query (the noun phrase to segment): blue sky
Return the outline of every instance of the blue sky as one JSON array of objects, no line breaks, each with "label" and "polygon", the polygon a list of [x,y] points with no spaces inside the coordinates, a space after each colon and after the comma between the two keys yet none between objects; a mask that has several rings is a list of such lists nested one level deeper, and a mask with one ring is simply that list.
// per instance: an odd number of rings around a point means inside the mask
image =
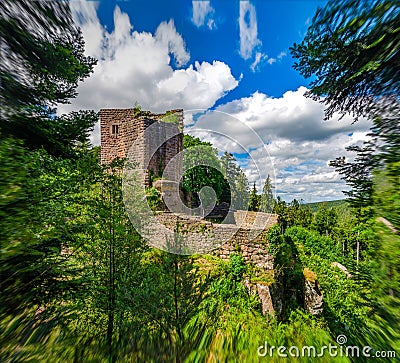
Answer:
[{"label": "blue sky", "polygon": [[[364,119],[353,126],[350,116],[338,121],[337,115],[327,122],[323,122],[323,106],[303,96],[311,80],[303,79],[292,67],[294,61],[290,55],[289,47],[301,41],[318,6],[324,6],[324,0],[262,0],[240,1],[217,0],[203,1],[134,1],[92,1],[70,0],[71,8],[76,23],[81,27],[86,45],[86,53],[99,60],[92,76],[78,86],[78,98],[71,100],[71,105],[59,105],[59,114],[79,109],[130,108],[137,102],[144,108],[158,113],[177,108],[185,109],[186,131],[213,143],[221,152],[226,150],[238,155],[251,184],[254,180],[260,189],[267,173],[273,175],[276,193],[289,202],[294,198],[315,201],[343,198],[342,191],[345,187],[338,174],[328,166],[329,161],[338,156],[350,156],[345,150],[346,146],[364,141],[370,123]],[[94,144],[99,144],[99,131],[97,126],[91,138]],[[194,109],[209,110],[196,119]],[[243,157],[243,149],[247,152],[248,157]]]},{"label": "blue sky", "polygon": [[[301,86],[307,86],[309,82],[292,69],[293,61],[289,55],[289,49],[294,43],[301,41],[317,7],[325,4],[327,0],[263,0],[248,2],[243,0],[241,3],[250,5],[244,16],[245,23],[251,23],[250,15],[252,7],[256,15],[257,39],[259,43],[253,48],[249,58],[245,60],[240,51],[240,29],[238,19],[240,14],[240,2],[222,0],[210,2],[206,1],[130,1],[98,1],[98,14],[100,22],[111,32],[114,28],[113,12],[116,6],[129,15],[134,30],[154,33],[161,22],[173,19],[177,32],[183,36],[186,46],[190,51],[191,59],[210,62],[219,60],[229,64],[233,76],[238,79],[243,75],[239,86],[217,101],[215,106],[252,93],[256,90],[275,97],[282,96],[284,92],[290,89],[294,90]],[[204,15],[204,22],[196,21],[196,11],[195,4],[209,4],[210,11]],[[254,70],[251,69],[256,53],[261,53],[263,58]],[[172,63],[173,68],[177,69],[176,64]]]}]

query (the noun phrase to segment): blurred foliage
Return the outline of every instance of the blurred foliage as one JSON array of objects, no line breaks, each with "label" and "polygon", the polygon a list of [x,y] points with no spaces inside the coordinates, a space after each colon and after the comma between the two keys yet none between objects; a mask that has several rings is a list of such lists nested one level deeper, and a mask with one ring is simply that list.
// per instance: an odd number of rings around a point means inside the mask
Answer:
[{"label": "blurred foliage", "polygon": [[0,115],[0,131],[3,137],[14,137],[25,141],[25,145],[31,148],[44,148],[53,155],[72,156],[76,143],[86,143],[89,133],[97,119],[97,115],[92,111],[73,112],[67,115],[56,116],[54,106],[58,103],[68,103],[71,98],[75,97],[78,83],[90,75],[96,62],[93,58],[84,56],[84,42],[80,29],[74,25],[68,2],[49,1],[5,0],[0,3],[0,37],[2,41],[2,49],[0,53],[0,102],[2,111]]},{"label": "blurred foliage", "polygon": [[[268,230],[266,247],[274,258],[274,270],[268,273],[246,264],[238,248],[227,262],[213,256],[184,256],[165,253],[148,247],[130,222],[124,207],[121,173],[124,160],[117,159],[107,166],[100,165],[99,148],[87,146],[87,136],[97,116],[92,112],[56,117],[51,107],[75,95],[77,82],[90,74],[95,61],[83,55],[83,38],[73,24],[66,2],[21,1],[1,3],[0,36],[4,38],[1,67],[2,124],[0,138],[0,288],[0,360],[6,362],[256,362],[263,359],[256,352],[265,352],[265,346],[313,346],[318,350],[334,342],[338,334],[346,334],[350,345],[369,345],[375,350],[394,350],[400,346],[400,236],[375,216],[383,216],[398,229],[399,171],[398,103],[390,102],[390,109],[377,105],[372,129],[373,153],[360,154],[354,165],[345,164],[357,204],[333,206],[321,204],[315,213],[296,200],[289,203],[276,199],[273,211],[279,214],[279,224]],[[392,76],[395,48],[388,50],[387,44],[397,45],[398,30],[391,28],[383,38],[373,39],[378,31],[399,20],[392,16],[398,4],[384,0],[371,2],[360,15],[351,20],[332,14],[340,26],[332,31],[335,42],[312,44],[319,47],[327,47],[329,57],[340,43],[344,50],[358,50],[361,57],[371,53],[373,62],[379,44],[384,62],[376,67],[361,61],[350,77],[333,81],[348,83],[350,93],[364,75],[370,91],[376,86],[369,75]],[[182,182],[191,192],[199,192],[204,185],[214,185],[218,199],[226,198],[228,189],[225,177],[232,175],[247,193],[247,180],[230,154],[219,159],[212,145],[187,136],[185,147],[200,147],[188,155],[189,169]],[[283,312],[279,318],[261,314],[259,296],[243,284],[247,280],[281,289]],[[303,272],[306,268],[314,272],[324,294],[324,310],[321,316],[311,316],[304,308]],[[158,191],[150,189],[147,196],[155,209],[159,202]],[[321,25],[319,12],[308,40]],[[290,357],[294,361],[315,361],[314,357]],[[352,58],[343,50],[343,61],[352,63]],[[331,362],[333,358],[326,353],[319,361]],[[199,154],[208,161],[207,166],[199,165]],[[398,78],[382,85],[394,88]],[[271,188],[266,180],[265,195],[270,197]],[[337,357],[335,361],[350,362],[349,357]],[[361,36],[367,47],[354,43]],[[336,107],[353,107],[338,100]],[[282,359],[276,355],[265,359],[274,362]],[[373,20],[387,14],[382,24]],[[177,234],[171,244],[182,244]],[[334,262],[342,264],[349,274],[338,268]],[[359,0],[345,3],[359,7]],[[255,189],[252,205],[259,198]],[[321,40],[328,35],[324,27]],[[342,32],[349,40],[343,44]]]},{"label": "blurred foliage", "polygon": [[375,171],[374,176],[374,199],[378,215],[380,215],[390,220],[394,227],[398,230],[400,230],[400,190],[397,179],[398,179],[398,174],[394,177],[391,176],[388,169],[397,169],[396,173],[400,173],[400,162],[394,165],[390,164],[384,169]]},{"label": "blurred foliage", "polygon": [[[274,276],[264,275],[245,264],[240,252],[233,253],[228,263],[208,256],[188,257],[169,254],[148,248],[133,229],[123,207],[119,169],[123,162],[117,160],[107,169],[100,167],[97,149],[82,149],[80,159],[55,158],[44,151],[27,151],[20,142],[9,140],[1,145],[1,167],[11,177],[2,181],[2,239],[6,253],[2,255],[2,287],[6,293],[2,294],[1,353],[2,360],[67,361],[133,361],[137,362],[184,361],[258,361],[257,349],[267,341],[268,345],[315,345],[316,349],[333,342],[338,334],[346,334],[351,344],[360,345],[368,344],[375,349],[394,349],[398,342],[399,256],[392,251],[398,251],[398,237],[382,226],[377,230],[374,222],[360,226],[351,209],[341,206],[331,210],[324,205],[314,215],[297,202],[281,203],[282,213],[288,222],[283,235],[279,224],[268,231],[269,248],[275,259]],[[280,319],[262,315],[257,295],[248,291],[242,281],[248,276],[253,283],[276,284],[284,291],[284,312]],[[303,271],[305,267],[315,272],[324,294],[324,314],[313,318],[303,310]],[[341,262],[354,278],[348,278],[331,262]],[[356,240],[361,244],[361,258],[358,267],[355,263]],[[19,163],[10,163],[10,153],[19,157]],[[305,228],[303,213],[311,216]],[[56,248],[49,247],[50,239]],[[11,216],[14,205],[16,214]]]},{"label": "blurred foliage", "polygon": [[297,60],[293,67],[307,78],[313,76],[307,96],[317,100],[321,100],[327,107],[325,113],[327,120],[336,112],[343,114],[350,113],[355,116],[368,115],[373,107],[374,97],[387,97],[399,94],[400,86],[400,6],[398,1],[392,0],[329,0],[325,6],[318,9],[312,20],[304,39],[300,44],[296,44],[290,49],[293,57]]}]

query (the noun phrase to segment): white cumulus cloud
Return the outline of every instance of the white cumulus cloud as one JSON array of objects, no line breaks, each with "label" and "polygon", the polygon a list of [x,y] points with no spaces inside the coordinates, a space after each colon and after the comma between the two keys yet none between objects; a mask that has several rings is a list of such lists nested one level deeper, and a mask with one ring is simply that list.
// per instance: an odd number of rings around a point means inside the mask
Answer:
[{"label": "white cumulus cloud", "polygon": [[[193,67],[191,64],[188,68],[174,71],[170,77],[160,81],[157,86],[160,93],[167,96],[166,99],[174,101],[179,97],[180,103],[185,108],[209,108],[214,104],[216,99],[222,97],[224,93],[234,88],[238,83],[231,74],[230,69],[225,63],[219,61],[215,61],[211,64],[207,62],[200,63],[196,61]],[[174,107],[174,103],[170,103],[170,107]],[[163,106],[166,101],[162,100]]]},{"label": "white cumulus cloud", "polygon": [[[189,64],[190,54],[181,35],[177,32],[173,20],[165,21],[160,24],[154,33],[135,31],[128,15],[116,6],[114,12],[114,30],[110,32],[100,22],[96,12],[97,2],[71,1],[70,5],[75,20],[81,28],[85,41],[85,53],[99,59],[93,74],[78,86],[78,97],[72,100],[70,105],[59,105],[58,114],[80,109],[123,108],[133,107],[136,101],[145,109],[160,112],[173,108],[208,108],[213,106],[217,100],[236,87],[239,81],[232,76],[229,66],[220,61],[208,62],[196,62]],[[92,141],[98,144],[98,130],[93,136]]]},{"label": "white cumulus cloud", "polygon": [[[204,133],[203,138],[233,153],[242,154],[247,151],[252,161],[241,163],[247,167],[246,173],[250,182],[256,181],[259,191],[262,186],[258,176],[269,174],[275,176],[276,193],[287,200],[303,198],[307,201],[325,200],[343,198],[342,190],[346,188],[338,173],[329,165],[329,161],[341,156],[352,157],[353,155],[345,150],[346,145],[360,144],[368,139],[367,134],[371,125],[369,121],[362,119],[353,125],[350,116],[339,121],[339,115],[335,115],[331,121],[323,122],[324,105],[303,96],[307,89],[301,86],[298,90],[286,92],[282,97],[274,98],[259,92],[247,97],[232,101],[217,108],[221,115],[212,117],[207,114],[202,116],[202,125],[205,129],[216,130],[216,133]],[[244,133],[243,124],[255,131]],[[260,147],[260,138],[264,144]],[[265,154],[264,146],[269,154]],[[230,115],[228,120],[226,114]]]}]

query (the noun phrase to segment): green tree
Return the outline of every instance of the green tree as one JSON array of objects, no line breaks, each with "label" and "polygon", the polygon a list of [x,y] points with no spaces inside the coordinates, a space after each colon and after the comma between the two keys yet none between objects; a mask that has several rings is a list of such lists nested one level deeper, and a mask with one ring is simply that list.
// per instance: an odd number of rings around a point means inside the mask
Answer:
[{"label": "green tree", "polygon": [[316,230],[322,235],[330,236],[337,223],[337,214],[333,208],[328,208],[326,204],[322,202],[319,206],[318,210],[315,215],[315,220],[314,222]]},{"label": "green tree", "polygon": [[182,187],[196,196],[204,186],[208,186],[213,188],[219,203],[223,194],[223,186],[226,182],[221,171],[221,166],[219,158],[218,160],[217,150],[213,148],[211,143],[201,141],[200,139],[189,135],[184,135],[184,145],[185,151],[183,163],[184,167],[186,170],[182,178]]},{"label": "green tree", "polygon": [[[98,159],[94,161],[89,173],[93,182],[90,186],[90,191],[83,192],[81,196],[82,200],[87,206],[80,217],[81,222],[73,235],[76,239],[75,245],[71,247],[75,254],[73,262],[86,267],[81,275],[85,288],[85,293],[76,295],[71,303],[71,309],[75,310],[80,322],[76,323],[77,329],[73,332],[80,338],[76,347],[75,359],[82,360],[92,352],[90,348],[87,352],[79,347],[90,346],[89,342],[94,340],[98,352],[112,362],[123,359],[133,344],[134,331],[139,329],[144,320],[137,313],[141,282],[143,278],[143,273],[140,262],[143,254],[148,248],[130,221],[125,208],[122,190],[122,170],[125,160],[115,160],[109,165],[101,166]],[[81,310],[86,314],[80,315]],[[135,291],[132,286],[137,286]]]},{"label": "green tree", "polygon": [[[388,104],[387,102],[377,102],[373,114],[375,115],[369,136],[374,140],[377,150],[377,158],[381,165],[394,164],[400,162],[400,103],[398,99]],[[400,178],[395,166],[392,171],[388,170],[390,174],[397,186],[400,186]]]},{"label": "green tree", "polygon": [[233,195],[235,187],[237,177],[239,169],[236,161],[234,157],[231,153],[225,152],[220,159],[222,171],[223,171],[226,181],[227,182],[223,185],[222,196],[221,200],[230,204],[233,205]]},{"label": "green tree", "polygon": [[330,162],[331,166],[335,167],[342,177],[351,188],[349,191],[344,191],[350,204],[356,211],[356,216],[359,221],[364,222],[376,213],[384,214],[391,221],[398,224],[399,214],[393,211],[398,210],[397,194],[400,184],[399,174],[400,166],[400,136],[399,119],[400,103],[394,102],[385,110],[386,102],[375,104],[373,124],[369,133],[370,139],[361,146],[350,146],[345,149],[357,153],[353,161],[346,161],[345,157],[340,157]]},{"label": "green tree", "polygon": [[2,50],[0,56],[0,81],[1,86],[0,99],[2,111],[0,117],[0,127],[1,137],[13,136],[25,140],[25,145],[34,148],[43,148],[55,155],[70,155],[75,145],[86,141],[88,132],[93,126],[97,116],[91,111],[76,112],[64,116],[56,117],[54,106],[58,103],[68,103],[71,98],[75,97],[78,82],[89,76],[96,62],[93,58],[84,56],[84,41],[81,32],[74,24],[68,2],[49,1],[5,0],[0,4],[0,37],[2,41]]},{"label": "green tree", "polygon": [[268,213],[271,213],[273,209],[274,203],[274,199],[273,190],[274,186],[272,184],[270,177],[268,173],[267,179],[265,181],[262,192],[260,202],[260,211]]},{"label": "green tree", "polygon": [[273,213],[278,214],[278,223],[281,229],[281,233],[283,234],[286,229],[288,224],[287,211],[287,205],[285,201],[280,198],[280,196],[278,196],[274,204]]},{"label": "green tree", "polygon": [[225,175],[226,178],[231,181],[234,182],[237,176],[238,171],[239,167],[236,160],[232,154],[225,151],[221,158],[220,158],[222,170],[224,171]]},{"label": "green tree", "polygon": [[[388,229],[385,225],[380,223],[377,227],[379,234],[375,237],[379,239],[375,253],[376,264],[375,267],[377,269],[375,277],[376,286],[381,295],[384,300],[384,304],[386,309],[393,312],[397,316],[396,307],[396,301],[398,302],[400,298],[400,253],[393,253],[393,251],[399,251],[400,243],[400,237]],[[397,318],[397,324],[400,324],[400,320]]]},{"label": "green tree", "polygon": [[[3,139],[0,145],[1,195],[0,211],[1,261],[1,287],[2,291],[0,309],[1,314],[12,314],[17,315],[26,309],[30,309],[36,304],[40,304],[46,291],[47,297],[56,291],[47,289],[58,276],[52,267],[53,263],[60,262],[59,254],[61,247],[62,231],[53,229],[61,221],[63,216],[60,212],[62,197],[59,193],[65,191],[61,183],[66,175],[59,175],[59,180],[55,179],[52,171],[69,165],[65,163],[57,163],[44,151],[30,153],[24,148],[22,143],[11,139]],[[46,209],[50,206],[54,208],[53,213]]]},{"label": "green tree", "polygon": [[[197,348],[202,339],[198,342],[197,335],[205,333],[203,324],[197,320],[198,315],[202,308],[201,304],[204,298],[210,282],[209,276],[201,273],[192,256],[180,255],[151,249],[142,256],[140,267],[143,272],[139,280],[131,279],[125,286],[125,291],[123,303],[124,308],[131,312],[141,324],[127,327],[127,341],[134,339],[134,343],[130,351],[138,352],[136,358],[140,361],[156,361],[160,356],[164,356],[166,361],[181,362]],[[179,226],[175,226],[174,241],[167,242],[177,250],[183,241],[179,231]],[[128,348],[127,353],[132,356]]]},{"label": "green tree", "polygon": [[248,210],[251,211],[258,211],[260,206],[260,195],[258,194],[255,182],[253,183],[253,187],[250,193],[248,206]]},{"label": "green tree", "polygon": [[221,163],[222,169],[228,182],[227,184],[226,182],[223,189],[224,197],[223,201],[229,202],[233,209],[246,209],[248,204],[249,193],[248,182],[247,178],[245,174],[231,153],[225,152],[221,159]]},{"label": "green tree", "polygon": [[240,170],[237,176],[235,188],[233,195],[233,204],[236,209],[245,210],[246,210],[249,202],[249,187],[248,180],[245,174],[242,170]]},{"label": "green tree", "polygon": [[[398,185],[398,176],[400,169],[400,163],[395,164],[388,164],[386,168],[377,170],[374,171],[373,184],[373,200],[377,216],[384,217],[389,220],[397,230],[400,230],[400,189]],[[397,169],[397,175],[391,175]]]},{"label": "green tree", "polygon": [[[29,355],[29,346],[44,344],[50,336],[56,334],[57,327],[65,326],[72,316],[70,302],[76,294],[80,295],[83,284],[83,275],[84,265],[75,262],[74,255],[82,248],[79,236],[85,223],[83,218],[91,201],[91,197],[83,198],[91,189],[95,180],[92,174],[94,160],[98,163],[98,154],[96,149],[90,151],[83,149],[79,158],[73,159],[56,158],[43,150],[30,151],[23,147],[22,143],[8,140],[0,145],[7,148],[0,152],[0,168],[13,177],[2,181],[1,188],[9,191],[0,206],[1,212],[0,229],[2,230],[1,243],[0,285],[3,292],[0,299],[0,313],[3,337],[9,348],[5,354],[14,354],[16,345],[20,347],[14,359],[23,360]],[[19,157],[11,163],[10,152]],[[11,356],[5,355],[7,361]]]},{"label": "green tree", "polygon": [[373,188],[372,173],[377,164],[376,160],[373,156],[375,152],[375,145],[371,142],[366,142],[363,147],[357,146],[350,146],[346,148],[346,150],[355,152],[357,154],[353,161],[351,162],[346,161],[345,157],[340,157],[330,162],[329,165],[334,167],[351,188],[349,191],[344,191],[342,192],[348,196],[348,201],[351,207],[355,209],[358,220],[361,221],[370,218],[373,212],[372,207],[372,196]]},{"label": "green tree", "polygon": [[391,174],[392,182],[398,183],[399,139],[399,115],[400,63],[399,59],[400,37],[399,2],[391,0],[374,0],[366,2],[361,0],[330,0],[323,9],[318,9],[303,41],[291,49],[292,56],[298,60],[293,67],[306,77],[315,76],[307,96],[321,100],[327,107],[325,115],[329,119],[335,112],[352,114],[357,118],[361,116],[369,116],[374,122],[371,132],[373,139],[362,146],[352,146],[347,149],[358,153],[354,162],[349,162],[342,158],[338,158],[331,163],[351,188],[346,194],[350,197],[350,203],[356,209],[358,221],[365,221],[373,215],[373,183],[372,172],[377,169],[386,170]]},{"label": "green tree", "polygon": [[[82,184],[76,177],[81,170],[76,166],[83,161],[72,161],[64,156],[81,158],[85,152],[89,132],[98,117],[94,112],[73,113],[59,117],[55,117],[53,108],[56,103],[66,103],[76,95],[77,83],[91,73],[96,60],[84,56],[84,44],[82,35],[73,22],[68,3],[57,2],[17,0],[13,1],[5,0],[0,5],[0,35],[2,46],[0,68],[1,86],[0,99],[2,111],[0,115],[0,133],[1,145],[9,149],[1,149],[2,188],[9,189],[0,206],[0,215],[4,216],[3,223],[5,233],[1,242],[4,253],[3,288],[9,290],[10,295],[19,296],[11,306],[16,314],[21,310],[32,308],[32,304],[38,302],[32,297],[35,293],[41,304],[46,296],[50,298],[50,292],[56,292],[58,288],[49,290],[49,286],[57,286],[65,258],[60,256],[61,245],[71,237],[65,231],[66,218],[72,218],[68,200]],[[8,223],[12,220],[20,229],[18,233],[13,233]],[[13,176],[8,181],[5,176],[9,174]],[[44,289],[34,293],[36,287]]]},{"label": "green tree", "polygon": [[288,204],[278,196],[273,208],[273,213],[278,214],[278,222],[281,228],[281,234],[288,228],[292,226],[301,226],[307,228],[311,227],[312,217],[312,213],[309,208],[302,205],[295,199],[290,203]]},{"label": "green tree", "polygon": [[287,226],[301,226],[307,228],[311,226],[313,216],[309,208],[301,204],[302,200],[298,201],[295,199],[288,205],[287,214]]},{"label": "green tree", "polygon": [[399,202],[400,198],[399,194],[400,186],[400,103],[396,102],[389,108],[383,109],[383,106],[377,105],[377,108],[383,110],[374,120],[370,135],[375,142],[376,146],[376,152],[374,156],[378,165],[373,172],[373,199],[377,212],[380,216],[384,216],[400,229],[400,206]]},{"label": "green tree", "polygon": [[54,106],[58,103],[68,103],[70,98],[76,96],[77,83],[90,75],[95,63],[94,59],[84,56],[84,44],[82,35],[73,22],[68,2],[56,2],[19,0],[15,1],[5,0],[0,5],[0,34],[2,50],[0,54],[0,107],[0,147],[1,193],[5,195],[0,204],[1,254],[0,281],[2,292],[0,314],[2,339],[10,349],[1,352],[1,360],[25,360],[29,351],[28,345],[42,343],[56,335],[57,328],[66,323],[70,317],[65,304],[79,289],[82,266],[71,262],[72,248],[79,248],[75,243],[81,212],[86,209],[80,200],[81,193],[94,181],[88,177],[89,161],[96,153],[96,149],[88,152],[88,134],[98,117],[93,111],[72,113],[61,117],[56,116]]},{"label": "green tree", "polygon": [[295,44],[291,49],[291,54],[297,61],[293,67],[306,77],[316,76],[311,83],[311,88],[306,95],[322,102],[328,106],[325,113],[328,120],[336,111],[343,114],[350,113],[356,116],[369,114],[374,104],[374,98],[398,95],[400,88],[400,31],[399,2],[391,0],[329,0],[325,7],[318,9],[303,41],[299,44]]}]

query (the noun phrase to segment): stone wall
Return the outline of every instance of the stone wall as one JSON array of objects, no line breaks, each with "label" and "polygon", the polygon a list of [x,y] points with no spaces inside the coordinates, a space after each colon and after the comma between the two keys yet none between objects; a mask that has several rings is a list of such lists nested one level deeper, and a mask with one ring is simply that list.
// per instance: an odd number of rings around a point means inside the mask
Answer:
[{"label": "stone wall", "polygon": [[131,145],[136,138],[143,132],[144,126],[135,116],[135,109],[102,109],[100,112],[100,123],[101,145],[101,163],[110,163],[114,158],[118,157],[122,158],[126,157],[128,149],[125,145]]},{"label": "stone wall", "polygon": [[239,228],[235,234],[228,241],[224,242],[220,248],[213,253],[224,260],[229,260],[229,256],[236,251],[240,251],[246,263],[253,264],[258,268],[266,270],[274,270],[274,265],[273,256],[268,251],[269,244],[266,238],[267,230],[260,230],[256,232],[260,233],[253,239],[251,239],[253,230],[246,228]]},{"label": "stone wall", "polygon": [[[210,253],[224,260],[229,260],[229,255],[235,251],[240,250],[246,263],[252,263],[257,267],[266,270],[274,270],[274,264],[273,257],[268,251],[268,243],[266,236],[268,229],[277,222],[277,215],[262,213],[269,219],[269,224],[264,228],[251,228],[250,225],[242,226],[234,224],[216,224],[201,218],[188,218],[180,217],[172,213],[159,213],[157,218],[162,224],[172,230],[178,225],[181,234],[189,233],[196,236],[197,243],[200,245],[209,246],[214,242],[217,247]],[[246,211],[239,211],[239,216]]]},{"label": "stone wall", "polygon": [[[273,255],[268,252],[269,244],[266,235],[269,229],[278,222],[278,215],[243,211],[235,211],[234,215],[237,223],[241,223],[243,225],[229,224],[216,224],[201,218],[188,218],[180,217],[172,213],[161,213],[157,215],[157,220],[173,231],[179,224],[179,234],[184,236],[186,232],[195,236],[196,243],[208,246],[214,242],[223,241],[214,248],[210,253],[228,262],[230,254],[240,251],[246,264],[250,264],[273,277],[275,276]],[[284,305],[283,290],[282,284],[277,281],[269,283],[253,283],[247,278],[244,283],[250,293],[254,293],[258,295],[260,301],[262,313],[273,315],[279,317],[282,313]],[[260,219],[269,223],[263,228],[255,228],[254,226]]]},{"label": "stone wall", "polygon": [[278,215],[276,214],[260,212],[256,212],[241,210],[234,211],[234,216],[235,224],[241,226],[240,227],[269,229],[278,222]]},{"label": "stone wall", "polygon": [[[183,147],[183,110],[173,110],[160,114],[154,114],[147,111],[141,111],[133,108],[131,109],[104,109],[100,110],[101,154],[101,163],[109,163],[117,157],[124,158],[128,156],[128,153],[134,143],[136,144],[135,155],[135,161],[139,164],[138,169],[143,170],[146,185],[148,185],[150,175],[159,176],[163,171],[169,161],[182,151]],[[151,126],[151,135],[144,132]],[[154,154],[150,151],[157,150]],[[159,149],[154,145],[160,145]],[[179,173],[180,164],[177,171]]]}]

